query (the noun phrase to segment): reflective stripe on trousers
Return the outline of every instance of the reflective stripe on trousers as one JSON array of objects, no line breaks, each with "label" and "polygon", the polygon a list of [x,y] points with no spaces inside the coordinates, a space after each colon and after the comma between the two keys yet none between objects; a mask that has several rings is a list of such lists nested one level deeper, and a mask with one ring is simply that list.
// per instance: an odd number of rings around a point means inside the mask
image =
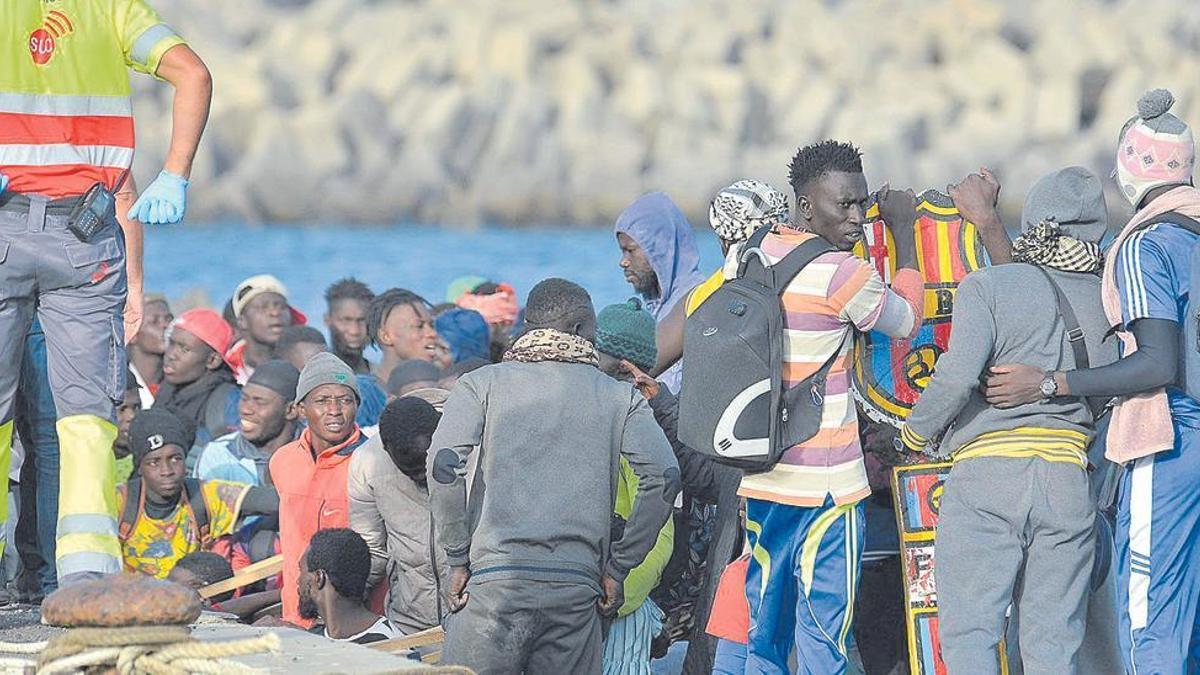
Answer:
[{"label": "reflective stripe on trousers", "polygon": [[110,422],[91,415],[75,415],[60,419],[56,425],[60,441],[61,463],[56,561],[59,579],[81,572],[116,573],[122,570],[122,557],[117,525],[116,469],[112,447],[117,435],[117,427]]},{"label": "reflective stripe on trousers", "polygon": [[[11,457],[13,426],[13,420],[9,420],[0,425],[0,477],[4,478],[0,482],[0,525],[7,523],[8,513],[8,479]],[[0,555],[2,557],[6,543],[6,538],[0,538]]]}]

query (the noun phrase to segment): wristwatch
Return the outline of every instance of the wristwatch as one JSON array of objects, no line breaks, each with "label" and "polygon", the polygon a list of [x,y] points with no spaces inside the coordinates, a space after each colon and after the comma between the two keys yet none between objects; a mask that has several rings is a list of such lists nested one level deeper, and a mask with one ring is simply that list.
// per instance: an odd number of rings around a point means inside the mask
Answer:
[{"label": "wristwatch", "polygon": [[1057,384],[1053,372],[1047,372],[1039,387],[1043,400],[1048,400],[1054,397],[1057,393]]}]

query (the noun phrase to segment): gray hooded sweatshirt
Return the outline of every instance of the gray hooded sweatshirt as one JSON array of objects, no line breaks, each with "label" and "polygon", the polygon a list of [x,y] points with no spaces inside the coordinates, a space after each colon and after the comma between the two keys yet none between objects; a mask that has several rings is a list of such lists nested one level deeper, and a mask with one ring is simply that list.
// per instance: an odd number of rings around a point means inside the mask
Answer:
[{"label": "gray hooded sweatshirt", "polygon": [[[628,383],[616,381],[589,365],[546,361],[535,363],[507,362],[482,368],[461,377],[450,394],[429,452],[429,488],[438,541],[445,549],[449,565],[470,567],[473,579],[498,578],[582,583],[598,589],[602,572],[621,580],[647,556],[667,518],[679,486],[679,470],[669,444],[642,395]],[[619,457],[625,456],[639,480],[634,508],[619,540],[609,541]],[[468,507],[467,460],[475,452],[480,453]]]}]

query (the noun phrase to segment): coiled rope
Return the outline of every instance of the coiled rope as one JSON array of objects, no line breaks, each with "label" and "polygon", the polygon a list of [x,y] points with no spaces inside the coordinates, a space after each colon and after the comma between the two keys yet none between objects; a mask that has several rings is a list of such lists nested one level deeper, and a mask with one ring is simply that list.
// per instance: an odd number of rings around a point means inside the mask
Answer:
[{"label": "coiled rope", "polygon": [[76,672],[88,667],[101,665],[114,666],[120,675],[188,675],[194,673],[248,675],[265,672],[228,659],[227,657],[269,652],[274,653],[281,649],[280,637],[271,631],[252,638],[218,642],[194,640],[186,626],[151,626],[120,628],[75,628],[46,642],[28,643],[0,643],[0,653],[15,654],[39,654],[36,664],[32,660],[0,657],[0,668],[20,668],[36,665],[39,675]]}]

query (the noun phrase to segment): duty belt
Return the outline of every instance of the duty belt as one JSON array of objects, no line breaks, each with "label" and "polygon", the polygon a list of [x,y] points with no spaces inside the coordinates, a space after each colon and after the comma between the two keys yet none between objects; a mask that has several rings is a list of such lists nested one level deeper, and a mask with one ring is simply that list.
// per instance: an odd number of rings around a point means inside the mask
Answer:
[{"label": "duty belt", "polygon": [[77,196],[55,199],[50,199],[44,196],[35,194],[29,195],[18,193],[5,192],[0,194],[0,211],[29,215],[27,221],[30,226],[30,231],[43,231],[48,216],[66,218],[83,196]]}]

